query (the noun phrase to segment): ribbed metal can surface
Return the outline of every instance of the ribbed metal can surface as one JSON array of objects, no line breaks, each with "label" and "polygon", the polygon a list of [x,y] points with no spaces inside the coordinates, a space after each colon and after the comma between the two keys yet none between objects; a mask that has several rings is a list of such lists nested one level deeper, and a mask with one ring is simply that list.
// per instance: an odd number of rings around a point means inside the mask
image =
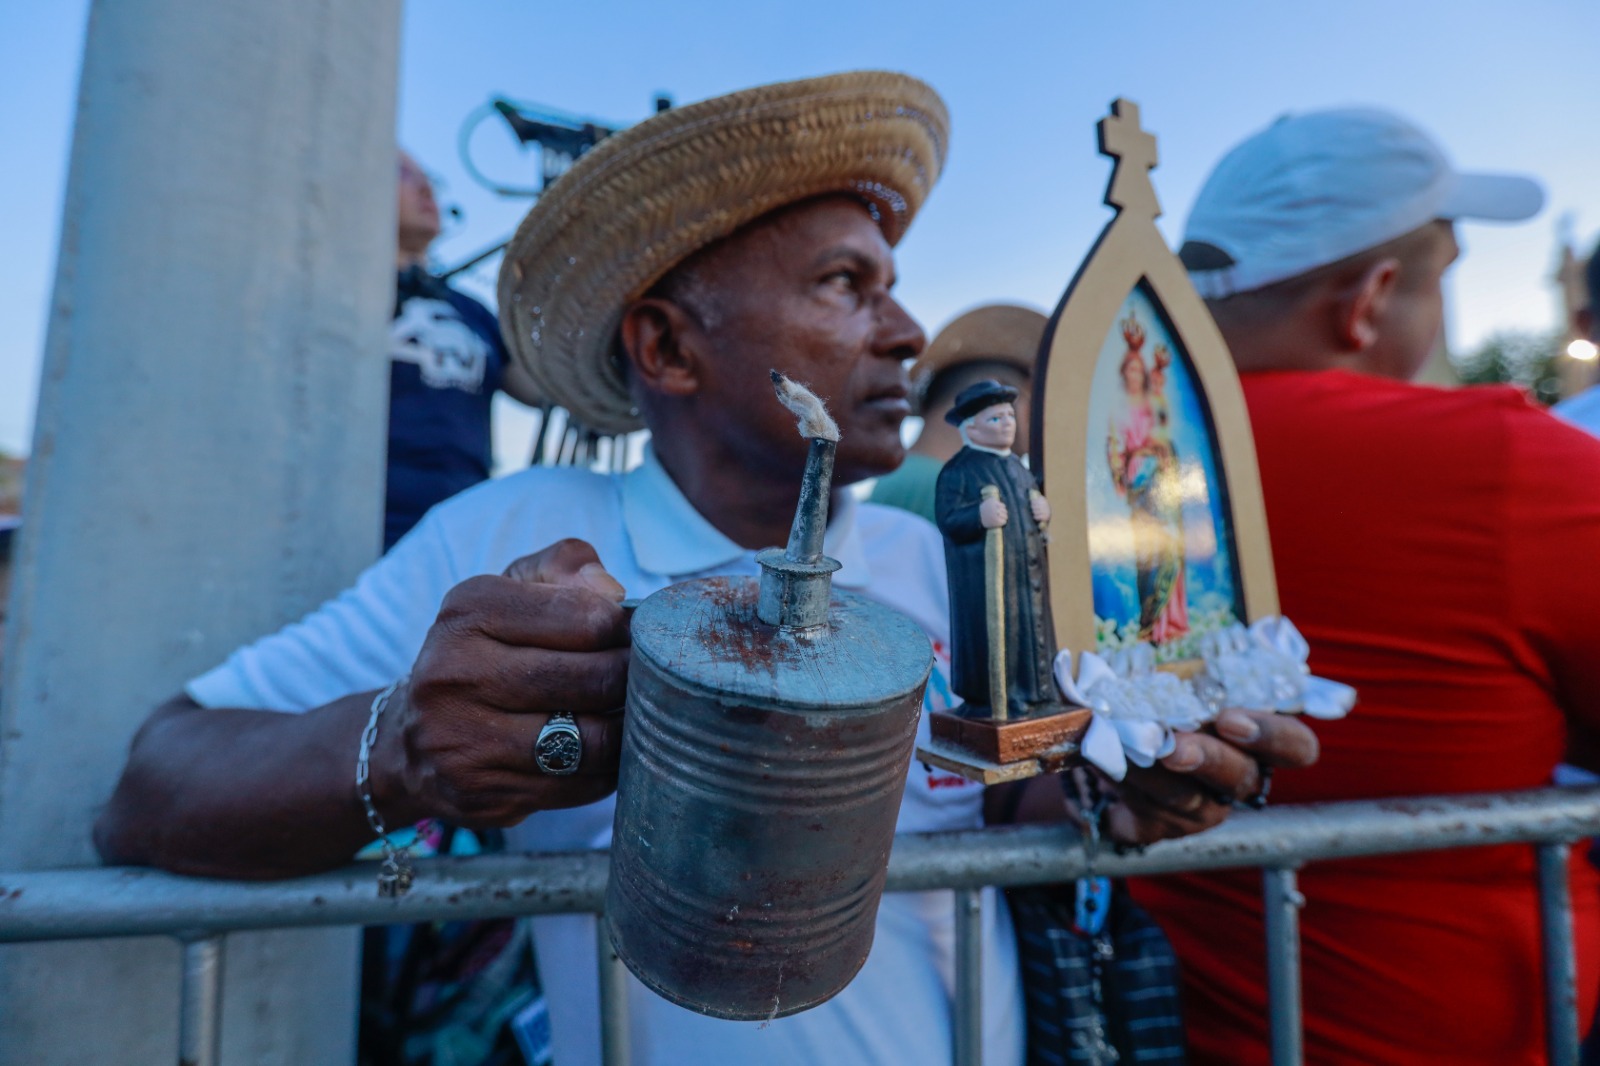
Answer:
[{"label": "ribbed metal can surface", "polygon": [[636,610],[606,916],[617,953],[642,982],[675,1003],[719,1019],[756,1020],[791,1015],[825,1001],[847,985],[867,958],[932,655],[928,637],[904,615],[851,594],[834,591],[825,625],[806,630],[765,625],[756,618],[757,581],[733,578],[691,581],[656,593]]}]

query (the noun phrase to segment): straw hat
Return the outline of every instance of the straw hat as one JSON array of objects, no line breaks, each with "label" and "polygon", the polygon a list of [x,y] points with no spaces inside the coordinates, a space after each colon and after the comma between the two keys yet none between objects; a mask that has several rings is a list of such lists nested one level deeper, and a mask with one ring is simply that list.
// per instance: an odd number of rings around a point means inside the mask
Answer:
[{"label": "straw hat", "polygon": [[910,368],[912,390],[919,408],[926,398],[927,390],[937,375],[957,365],[981,361],[990,361],[1011,365],[1031,377],[1048,320],[1045,315],[1033,309],[1017,305],[994,304],[978,307],[958,317],[941,330]]},{"label": "straw hat", "polygon": [[641,427],[613,346],[623,309],[687,256],[781,206],[828,193],[848,192],[870,203],[889,243],[897,243],[940,174],[948,140],[948,114],[940,97],[925,83],[900,73],[857,72],[759,87],[662,112],[603,141],[553,184],[523,220],[506,251],[497,288],[503,333],[512,357],[504,387],[520,400],[560,404],[587,428],[612,434]]}]

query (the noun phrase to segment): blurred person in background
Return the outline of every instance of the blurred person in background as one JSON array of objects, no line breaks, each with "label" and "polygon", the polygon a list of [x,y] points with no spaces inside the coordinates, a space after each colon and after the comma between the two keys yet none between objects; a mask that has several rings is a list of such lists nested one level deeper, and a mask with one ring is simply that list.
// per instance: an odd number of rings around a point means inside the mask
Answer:
[{"label": "blurred person in background", "polygon": [[[4,654],[6,624],[11,578],[12,559],[21,522],[20,516],[24,460],[12,458],[0,451],[0,657]],[[0,669],[5,664],[0,659]]]},{"label": "blurred person in background", "polygon": [[[1551,417],[1515,389],[1491,386],[1449,390],[1410,383],[1442,331],[1442,276],[1457,256],[1456,220],[1526,220],[1543,206],[1540,186],[1525,177],[1459,173],[1421,129],[1386,111],[1352,109],[1287,116],[1228,152],[1205,182],[1188,221],[1180,256],[1215,318],[1239,368],[1256,445],[1283,612],[1308,638],[1313,672],[1355,686],[1361,701],[1345,721],[1309,723],[1322,741],[1318,765],[1278,775],[1273,797],[1294,803],[1544,787],[1567,748],[1600,729],[1600,657],[1593,653],[1592,609],[1600,590],[1600,442]],[[1319,863],[1300,872],[1305,1061],[1314,1066],[1461,1064],[1528,1066],[1544,1063],[1541,951],[1533,848],[1520,845]],[[1183,966],[1187,1026],[1194,1063],[1263,1066],[1270,1059],[1260,875],[1240,871],[1134,881],[1134,893],[1170,934]],[[1580,1018],[1594,1011],[1600,929],[1595,871],[1580,859],[1572,864]]]},{"label": "blurred person in background", "polygon": [[899,507],[935,522],[935,483],[941,467],[964,446],[959,431],[943,419],[958,392],[979,381],[990,378],[1019,391],[1014,403],[1017,426],[1013,452],[1026,459],[1029,449],[1031,376],[1048,318],[1034,309],[1008,304],[990,304],[966,312],[942,329],[910,369],[913,411],[924,422],[901,467],[876,481],[869,497],[872,502]]},{"label": "blurred person in background", "polygon": [[[20,520],[17,516],[0,513],[0,655],[3,655],[11,578],[11,563],[16,532],[20,525]],[[0,667],[3,667],[3,659],[0,659]]]},{"label": "blurred person in background", "polygon": [[432,506],[489,477],[492,466],[491,402],[503,379],[507,357],[495,315],[479,302],[428,271],[427,254],[442,225],[430,178],[403,150],[398,157],[398,207],[397,292],[390,337],[391,375],[384,550],[391,548]]}]

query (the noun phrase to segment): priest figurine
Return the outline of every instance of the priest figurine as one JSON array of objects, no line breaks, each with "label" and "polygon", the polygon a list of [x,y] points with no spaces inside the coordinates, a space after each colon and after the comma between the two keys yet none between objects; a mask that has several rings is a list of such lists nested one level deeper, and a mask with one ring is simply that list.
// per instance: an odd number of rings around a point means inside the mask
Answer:
[{"label": "priest figurine", "polygon": [[[1062,710],[1051,672],[1056,649],[1049,607],[1045,534],[1051,511],[1032,474],[1010,450],[1016,435],[1015,401],[1019,391],[991,379],[971,384],[958,395],[945,420],[958,427],[965,446],[941,469],[936,486],[937,524],[944,536],[951,605],[952,689],[966,702],[960,713],[968,717],[1016,718]],[[1006,709],[995,714],[993,692],[1005,691]],[[998,663],[991,655],[991,647],[1004,652]],[[986,540],[991,542],[986,567]]]}]

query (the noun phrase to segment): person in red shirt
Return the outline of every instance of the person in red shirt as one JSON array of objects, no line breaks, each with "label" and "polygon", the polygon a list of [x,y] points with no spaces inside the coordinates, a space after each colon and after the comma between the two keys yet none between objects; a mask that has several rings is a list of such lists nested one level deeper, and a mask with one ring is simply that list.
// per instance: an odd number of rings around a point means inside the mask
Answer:
[{"label": "person in red shirt", "polygon": [[[1312,672],[1356,686],[1361,701],[1345,721],[1313,722],[1323,753],[1316,766],[1279,773],[1274,801],[1303,802],[1531,788],[1549,784],[1553,767],[1600,725],[1600,666],[1590,617],[1600,589],[1600,442],[1556,420],[1508,387],[1449,390],[1410,383],[1441,334],[1441,277],[1458,254],[1453,219],[1518,220],[1538,211],[1543,193],[1527,178],[1456,173],[1427,135],[1396,116],[1376,111],[1334,111],[1284,118],[1221,160],[1198,197],[1180,254],[1227,340],[1240,371],[1257,447],[1282,608],[1310,641]],[[1544,1063],[1542,984],[1533,854],[1524,845],[1310,864],[1300,875],[1305,1057],[1314,1066]],[[1184,972],[1185,1018],[1194,1062],[1249,1066],[1270,1060],[1259,874],[1243,871],[1139,881],[1133,892],[1171,935]],[[1571,868],[1580,972],[1579,1018],[1592,1017],[1596,994],[1596,872],[1578,857]]]}]

